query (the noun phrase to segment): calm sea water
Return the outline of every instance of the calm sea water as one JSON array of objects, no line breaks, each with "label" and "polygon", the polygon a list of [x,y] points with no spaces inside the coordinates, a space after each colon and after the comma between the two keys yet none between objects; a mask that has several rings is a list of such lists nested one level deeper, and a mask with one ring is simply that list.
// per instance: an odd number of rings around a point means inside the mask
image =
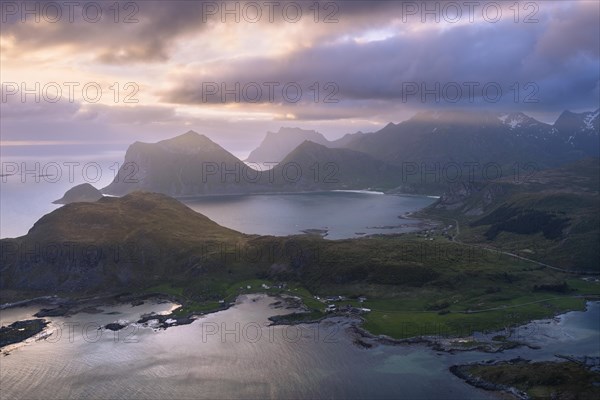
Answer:
[{"label": "calm sea water", "polygon": [[[448,372],[449,365],[472,361],[513,358],[519,355],[538,360],[553,359],[556,352],[578,355],[600,355],[598,336],[600,316],[600,303],[590,303],[587,312],[571,312],[556,320],[535,322],[540,326],[550,327],[545,332],[542,328],[528,339],[545,343],[547,334],[558,336],[552,345],[545,344],[540,350],[517,349],[498,354],[471,352],[453,354],[437,353],[424,346],[413,345],[391,346],[379,345],[369,350],[357,347],[345,330],[348,322],[342,319],[311,325],[269,327],[267,316],[290,312],[270,306],[276,299],[258,294],[240,297],[236,306],[224,311],[206,316],[188,325],[156,331],[150,328],[130,327],[116,334],[110,331],[98,331],[97,326],[118,320],[134,321],[140,315],[151,310],[166,312],[171,304],[151,304],[135,307],[128,305],[106,308],[102,314],[78,314],[70,318],[51,318],[54,334],[47,339],[22,345],[0,359],[1,399],[40,398],[46,399],[71,398],[132,398],[147,399],[170,398],[232,399],[239,398],[347,399],[366,398],[421,399],[491,399],[493,394],[470,387]],[[36,311],[32,307],[0,311],[3,323],[22,318]]]},{"label": "calm sea water", "polygon": [[377,192],[345,191],[332,191],[328,192],[288,194],[213,196],[190,198],[183,200],[189,207],[207,216],[222,225],[245,233],[281,236],[299,234],[304,230],[315,229],[326,231],[328,239],[340,239],[375,234],[384,234],[415,231],[419,228],[419,221],[414,219],[397,218],[403,214],[424,208],[433,202],[434,198],[423,196],[407,196],[385,195]]},{"label": "calm sea water", "polygon": [[[97,188],[101,188],[112,182],[117,164],[110,155],[103,158],[90,158],[95,161],[83,158],[67,158],[44,156],[37,159],[8,157],[2,161],[2,173],[9,171],[7,166],[12,165],[19,171],[9,176],[0,176],[0,238],[15,237],[25,235],[35,222],[44,215],[60,207],[51,202],[62,197],[67,190],[81,183],[89,183]],[[4,150],[0,146],[0,155]]]},{"label": "calm sea water", "polygon": [[[222,225],[248,234],[287,235],[300,234],[303,230],[310,229],[327,230],[327,239],[337,239],[363,236],[369,234],[382,234],[414,231],[418,229],[419,220],[397,218],[405,213],[421,209],[432,203],[436,199],[424,196],[407,196],[385,195],[374,192],[340,192],[331,192],[288,194],[210,196],[181,199],[185,204]],[[42,179],[39,183],[29,182],[24,184],[14,178],[3,185],[0,194],[1,215],[0,222],[0,237],[16,237],[26,234],[36,221],[44,215],[60,207],[51,203],[62,196],[66,190],[75,185],[68,182],[49,183]]]}]

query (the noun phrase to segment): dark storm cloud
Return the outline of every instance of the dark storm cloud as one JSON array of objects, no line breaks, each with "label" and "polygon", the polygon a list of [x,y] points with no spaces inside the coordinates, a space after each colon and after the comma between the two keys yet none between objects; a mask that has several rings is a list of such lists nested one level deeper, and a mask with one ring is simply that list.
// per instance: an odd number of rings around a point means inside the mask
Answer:
[{"label": "dark storm cloud", "polygon": [[546,57],[547,61],[572,57],[582,54],[597,58],[600,56],[600,2],[582,2],[582,6],[573,6],[572,10],[566,11],[558,12],[549,17],[548,28],[544,34],[539,40],[536,47],[536,53],[541,56]]},{"label": "dark storm cloud", "polygon": [[[247,3],[259,4],[262,15],[258,24],[295,23],[292,11],[284,11],[289,3],[299,6],[302,17],[299,21],[306,21],[315,18],[322,24],[314,28],[331,28],[345,22],[347,26],[354,24],[359,28],[362,20],[370,24],[376,23],[371,17],[376,13],[383,15],[383,10],[394,5],[392,1],[369,6],[364,2],[343,2],[321,1],[317,15],[312,8],[315,2],[290,1],[279,1],[275,7],[268,2],[212,1],[187,1],[183,0],[163,1],[86,1],[76,2],[37,0],[33,1],[7,1],[2,3],[2,36],[14,38],[17,47],[21,53],[31,49],[51,48],[55,46],[69,46],[76,51],[95,51],[98,61],[111,64],[143,62],[161,62],[168,59],[177,39],[191,34],[201,35],[212,26],[222,23],[222,19],[231,24],[236,22],[250,24],[244,12]],[[227,15],[226,10],[237,10],[237,13]],[[324,19],[331,20],[329,24],[323,24]]]},{"label": "dark storm cloud", "polygon": [[[98,23],[90,23],[82,18],[81,7],[76,10],[74,23],[67,22],[66,10],[60,23],[20,23],[17,15],[10,15],[1,30],[2,37],[14,39],[14,53],[27,62],[30,50],[65,48],[77,55],[92,51],[96,62],[109,64],[146,63],[163,70],[157,76],[173,83],[172,88],[162,93],[162,100],[171,104],[164,106],[109,107],[100,105],[60,104],[2,104],[2,140],[46,139],[91,141],[100,138],[112,138],[128,143],[145,135],[163,138],[180,131],[185,122],[201,132],[204,126],[211,132],[224,132],[224,140],[236,146],[243,131],[277,130],[282,120],[314,121],[323,126],[327,121],[359,118],[378,122],[397,121],[402,110],[444,106],[455,107],[455,103],[443,101],[437,105],[429,95],[422,103],[421,92],[410,96],[405,85],[415,83],[430,88],[455,82],[463,87],[463,102],[467,107],[484,106],[525,111],[550,112],[565,109],[597,108],[599,95],[600,7],[598,2],[538,2],[537,23],[515,23],[510,12],[498,23],[483,22],[448,25],[421,22],[421,14],[410,15],[405,22],[406,3],[415,3],[423,9],[448,2],[354,1],[320,2],[320,19],[335,9],[335,23],[310,23],[305,31],[280,37],[272,30],[273,39],[290,41],[290,52],[276,56],[267,56],[258,52],[251,58],[230,58],[208,63],[191,53],[190,58],[168,63],[177,44],[202,35],[211,38],[220,22],[220,15],[211,15],[205,21],[202,10],[208,2],[188,1],[152,1],[120,2],[119,23],[114,23],[114,1],[99,2],[105,15]],[[263,121],[251,121],[213,115],[208,120],[175,113],[173,104],[208,105],[216,109],[222,103],[219,94],[203,98],[203,82],[225,83],[229,89],[236,84],[258,83],[264,91],[257,104],[252,104],[242,95],[239,107],[232,106],[232,96],[225,96],[231,111],[262,112],[275,120],[275,126]],[[478,94],[475,104],[465,102],[467,82],[488,83],[497,81],[505,92],[498,103],[484,102]],[[288,83],[298,83],[304,92],[297,104],[287,100],[280,90]],[[523,103],[523,96],[533,93],[522,87],[529,82],[537,84],[536,103]],[[271,101],[264,85],[267,81],[280,83]],[[516,83],[521,84],[521,97],[516,105],[511,88]],[[302,2],[306,20],[310,22],[313,16],[308,9],[314,2]],[[278,12],[273,24],[290,24]],[[314,100],[314,82],[319,83],[319,100]],[[140,9],[130,16],[135,9],[125,5],[135,3]],[[339,9],[326,7],[328,3],[336,4]],[[338,102],[325,102],[327,95]],[[334,83],[336,91],[324,86]],[[125,23],[127,17],[139,22]],[[301,44],[303,37],[313,38]],[[261,24],[269,23],[264,15]],[[376,30],[374,39],[368,35]],[[505,1],[506,8],[514,3]]]},{"label": "dark storm cloud", "polygon": [[[542,15],[537,24],[516,24],[509,20],[494,24],[485,23],[458,26],[448,30],[433,30],[399,35],[383,40],[362,43],[351,40],[306,48],[280,58],[255,57],[250,59],[204,64],[206,73],[187,72],[175,77],[178,84],[163,95],[163,101],[187,104],[212,104],[240,102],[269,103],[287,109],[291,106],[282,89],[286,84],[295,83],[304,90],[304,97],[294,105],[297,109],[314,102],[314,82],[321,84],[321,95],[328,94],[322,87],[331,81],[340,89],[336,96],[340,103],[331,104],[321,101],[321,106],[331,111],[331,117],[335,118],[344,102],[362,102],[365,108],[378,109],[369,103],[387,100],[397,103],[421,104],[424,108],[436,102],[433,95],[424,95],[424,90],[435,90],[438,83],[442,94],[441,105],[455,106],[454,100],[460,87],[460,102],[470,106],[477,105],[515,109],[534,109],[593,106],[598,97],[600,35],[598,31],[599,7],[588,4],[563,9],[555,15]],[[503,94],[498,101],[493,89],[483,97],[482,87],[498,84]],[[561,31],[566,27],[577,27],[577,34],[571,35]],[[225,93],[222,89],[238,91],[239,99]],[[273,92],[269,93],[268,82],[280,83]],[[256,83],[262,87],[262,97],[257,99]],[[519,97],[515,100],[515,83],[519,84]],[[446,101],[442,91],[448,89]],[[238,81],[241,90],[235,90]]]},{"label": "dark storm cloud", "polygon": [[[118,3],[105,1],[91,2],[70,2],[78,5],[68,6],[67,2],[55,1],[16,1],[16,11],[3,5],[2,14],[3,22],[2,35],[14,37],[19,50],[50,48],[54,46],[68,45],[77,51],[93,50],[97,53],[99,61],[113,63],[148,61],[163,61],[168,58],[170,49],[175,39],[193,31],[199,31],[204,27],[201,16],[202,2],[186,1],[123,1]],[[45,6],[52,3],[59,5],[60,19],[54,7]],[[23,9],[39,11],[23,15]]]}]

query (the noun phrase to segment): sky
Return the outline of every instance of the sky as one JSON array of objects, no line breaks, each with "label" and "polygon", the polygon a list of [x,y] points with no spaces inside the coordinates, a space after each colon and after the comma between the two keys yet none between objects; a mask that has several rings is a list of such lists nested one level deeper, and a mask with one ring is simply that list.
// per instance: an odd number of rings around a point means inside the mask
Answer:
[{"label": "sky", "polygon": [[31,157],[82,157],[119,158],[133,141],[155,142],[192,130],[206,135],[242,159],[259,144],[266,133],[284,127],[313,128],[332,140],[347,133],[376,131],[390,122],[400,122],[422,110],[450,108],[499,111],[521,111],[551,124],[563,110],[582,111],[597,109],[600,95],[600,1],[458,1],[454,2],[348,1],[207,2],[195,1],[78,1],[1,1],[0,68],[2,95],[0,106],[1,153],[4,160]]}]

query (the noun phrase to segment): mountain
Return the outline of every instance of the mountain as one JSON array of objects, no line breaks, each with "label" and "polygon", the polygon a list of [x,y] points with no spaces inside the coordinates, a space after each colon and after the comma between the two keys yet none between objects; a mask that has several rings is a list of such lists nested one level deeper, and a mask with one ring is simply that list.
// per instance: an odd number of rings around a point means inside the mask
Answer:
[{"label": "mountain", "polygon": [[400,170],[366,154],[347,149],[334,149],[309,141],[304,141],[271,170],[260,168],[255,170],[206,137],[191,131],[177,137],[152,144],[136,142],[128,148],[124,162],[113,182],[102,190],[103,193],[120,196],[138,190],[151,191],[177,197],[210,194],[246,194],[250,193],[311,191],[338,189],[363,189],[371,187],[392,188],[400,181]]},{"label": "mountain", "polygon": [[359,132],[352,134],[346,134],[342,137],[338,139],[331,141],[327,144],[325,144],[329,147],[337,148],[341,147],[345,147],[350,143],[355,140],[357,140],[362,137],[366,135],[368,135],[368,133],[364,133],[359,131]]},{"label": "mountain", "polygon": [[[178,287],[185,290],[185,295],[198,301],[215,301],[230,295],[229,288],[239,287],[241,282],[257,278],[300,282],[312,286],[368,281],[380,284],[419,286],[439,276],[414,255],[401,253],[401,246],[392,240],[330,241],[314,235],[305,235],[282,237],[246,235],[221,226],[166,195],[147,192],[134,192],[123,197],[105,197],[94,203],[74,203],[61,207],[38,220],[26,235],[18,238],[0,240],[0,294],[10,297],[12,292],[21,293],[27,298],[43,295],[63,293],[71,297],[86,297],[93,294],[142,293],[153,287]],[[449,266],[458,263],[450,259]]]},{"label": "mountain", "polygon": [[27,290],[84,292],[101,290],[106,291],[119,290],[147,285],[166,276],[175,277],[195,268],[197,273],[219,267],[208,258],[203,258],[202,248],[215,242],[226,242],[234,243],[245,236],[240,233],[220,226],[206,217],[193,211],[181,203],[162,194],[135,192],[121,198],[105,197],[93,203],[74,203],[66,205],[44,216],[34,224],[26,236],[14,239],[3,239],[0,269],[0,288]]},{"label": "mountain", "polygon": [[68,204],[76,202],[94,202],[102,198],[103,196],[101,192],[89,183],[85,183],[76,186],[68,190],[61,199],[53,201],[53,204]]},{"label": "mountain", "polygon": [[[294,128],[283,128],[277,133],[269,133],[259,148],[247,159],[254,162],[282,160],[273,173],[260,166],[255,170],[206,137],[192,131],[180,136],[153,144],[136,142],[127,151],[124,163],[112,183],[101,191],[106,194],[121,195],[137,190],[153,191],[177,197],[208,194],[239,194],[284,191],[326,190],[346,188],[359,189],[378,187],[400,193],[442,194],[457,182],[487,182],[513,175],[524,169],[531,168],[539,170],[598,155],[598,112],[576,114],[565,111],[552,126],[519,112],[500,114],[489,112],[444,111],[440,112],[422,112],[399,124],[391,123],[377,132],[365,134],[358,132],[329,143],[320,133]],[[300,164],[302,177],[289,179],[294,162]]]},{"label": "mountain", "polygon": [[600,121],[600,109],[593,112],[575,113],[568,111],[564,111],[557,120],[554,125],[564,142],[572,149],[583,153],[589,156],[598,157],[600,145],[599,139]]},{"label": "mountain", "polygon": [[288,154],[305,141],[308,141],[332,148],[346,147],[347,144],[367,134],[360,132],[352,134],[347,134],[337,140],[329,141],[321,134],[313,130],[306,130],[297,128],[281,127],[278,132],[268,132],[259,146],[251,152],[246,161],[256,163],[270,163],[282,161]]},{"label": "mountain", "polygon": [[222,193],[240,193],[248,191],[245,187],[248,183],[240,178],[245,166],[243,162],[205,136],[192,131],[182,135],[155,143],[148,143],[136,142],[129,147],[126,153],[124,162],[112,183],[102,189],[103,193],[113,195],[123,195],[138,190],[151,191],[175,196],[179,196]]},{"label": "mountain", "polygon": [[[499,113],[484,111],[450,111],[419,112],[412,118],[398,124],[391,123],[377,132],[348,134],[337,140],[329,141],[318,132],[296,128],[282,128],[277,132],[268,132],[261,145],[252,152],[246,161],[259,163],[266,162],[279,162],[296,147],[306,140],[332,148],[346,148],[367,153],[373,157],[398,166],[415,163],[444,164],[455,162],[462,164],[466,163],[495,164],[505,167],[519,163],[535,163],[540,168],[552,167],[586,157],[597,157],[599,144],[599,110],[577,114],[567,111],[563,112],[553,125],[541,122],[521,112]],[[428,186],[426,181],[413,183]],[[410,185],[405,188],[410,191]]]},{"label": "mountain", "polygon": [[425,213],[458,220],[461,225],[459,239],[468,243],[488,245],[566,269],[587,270],[597,270],[600,263],[600,220],[598,214],[598,206],[600,202],[600,160],[596,158],[588,158],[557,168],[538,171],[521,179],[505,178],[486,183],[461,183],[454,185],[435,203]]},{"label": "mountain", "polygon": [[309,141],[305,141],[292,151],[281,163],[274,167],[272,175],[274,179],[273,186],[276,190],[291,191],[301,191],[347,189],[364,189],[369,188],[388,189],[396,187],[401,181],[401,172],[399,168],[388,164],[363,153],[343,148],[331,148]]},{"label": "mountain", "polygon": [[598,112],[578,114],[566,112],[552,125],[543,123],[522,113],[508,113],[500,114],[489,112],[444,111],[440,112],[423,112],[404,122],[397,124],[391,123],[379,131],[354,138],[345,147],[364,152],[374,157],[396,165],[419,164],[424,163],[430,170],[439,162],[441,168],[450,163],[457,163],[464,168],[466,163],[493,164],[500,167],[509,168],[516,163],[522,164],[533,163],[539,168],[555,166],[589,156],[598,156]]},{"label": "mountain", "polygon": [[444,112],[423,112],[404,122],[397,124],[391,123],[379,131],[356,139],[350,142],[347,147],[358,151],[362,151],[382,160],[398,165],[408,162],[444,163],[453,162],[496,162],[505,160],[519,154],[528,154],[527,143],[520,140],[515,140],[516,135],[511,134],[512,120],[504,122],[494,114],[485,112],[476,113],[460,111],[446,111]]},{"label": "mountain", "polygon": [[306,140],[326,146],[329,142],[323,135],[313,130],[306,130],[298,128],[281,127],[278,132],[268,132],[259,146],[251,152],[245,162],[266,163],[280,162],[295,148]]}]

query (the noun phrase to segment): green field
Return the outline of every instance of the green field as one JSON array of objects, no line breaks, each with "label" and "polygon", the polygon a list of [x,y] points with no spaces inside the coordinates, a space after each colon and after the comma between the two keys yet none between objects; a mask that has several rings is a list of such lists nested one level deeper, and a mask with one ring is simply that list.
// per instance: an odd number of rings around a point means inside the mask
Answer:
[{"label": "green field", "polygon": [[[583,310],[587,299],[600,298],[600,282],[590,282],[574,276],[538,267],[532,268],[527,262],[519,261],[511,263],[501,262],[502,266],[487,263],[445,268],[434,281],[420,286],[373,284],[361,282],[350,282],[343,284],[325,284],[310,290],[300,282],[286,282],[285,288],[276,288],[281,281],[266,279],[253,279],[238,281],[228,285],[222,284],[213,287],[227,287],[219,294],[226,304],[234,301],[238,295],[258,292],[273,295],[298,296],[310,311],[304,318],[309,321],[324,316],[326,304],[345,305],[368,308],[370,312],[362,314],[364,321],[363,327],[373,334],[383,334],[397,339],[429,335],[442,336],[468,336],[475,331],[493,331],[524,323],[534,319],[546,318],[571,310]],[[222,309],[225,305],[214,301],[193,300],[193,287],[176,287],[162,285],[150,289],[180,298],[184,306],[176,311],[177,315],[211,312]],[[567,288],[563,293],[550,290],[533,290],[543,282],[564,282]],[[325,302],[324,297],[338,295],[346,296],[345,300],[337,302]],[[358,296],[366,296],[366,300],[362,303],[357,300]],[[295,320],[301,320],[303,316],[295,316]]]}]

